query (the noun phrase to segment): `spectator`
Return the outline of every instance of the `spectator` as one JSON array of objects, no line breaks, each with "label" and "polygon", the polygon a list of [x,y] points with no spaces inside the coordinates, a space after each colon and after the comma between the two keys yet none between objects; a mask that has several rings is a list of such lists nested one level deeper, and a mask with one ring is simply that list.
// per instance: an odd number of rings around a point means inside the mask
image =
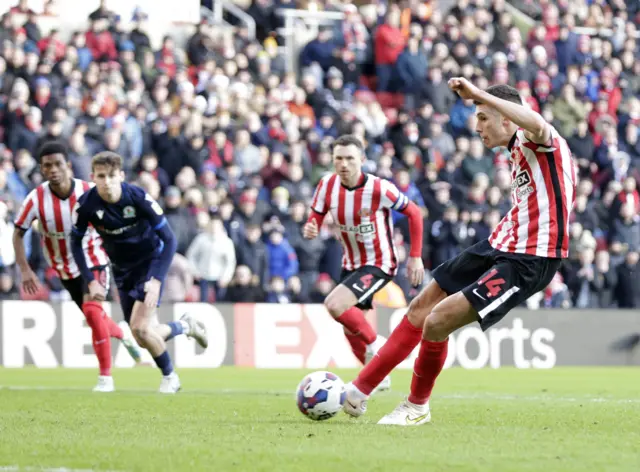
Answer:
[{"label": "spectator", "polygon": [[320,26],[318,34],[316,38],[308,43],[303,49],[300,56],[300,63],[302,67],[307,67],[311,66],[315,63],[326,73],[333,64],[334,51],[337,45],[333,39],[333,31],[331,27],[324,26]]},{"label": "spectator", "polygon": [[299,264],[298,259],[294,250],[284,235],[284,228],[275,226],[269,233],[266,245],[269,267],[269,280],[271,280],[271,292],[273,292],[275,287],[279,287],[278,281],[274,286],[273,278],[281,278],[285,283],[293,276],[298,274],[299,268]]},{"label": "spectator", "polygon": [[299,263],[299,270],[298,277],[300,281],[300,289],[297,297],[303,302],[308,302],[315,282],[319,275],[319,267],[321,258],[325,248],[325,244],[323,240],[319,238],[311,240],[304,240],[302,237],[302,227],[306,220],[307,213],[305,205],[303,201],[296,201],[291,204],[289,211],[289,216],[284,225],[288,240],[294,249]]},{"label": "spectator", "polygon": [[569,289],[564,282],[561,274],[557,273],[550,284],[543,292],[543,297],[542,306],[545,308],[564,309],[571,308],[571,302]]},{"label": "spectator", "polygon": [[108,29],[108,20],[102,16],[93,20],[91,30],[86,35],[86,44],[91,52],[94,59],[100,62],[113,61],[117,59],[118,55],[114,39]]},{"label": "spectator", "polygon": [[377,84],[377,90],[384,92],[394,91],[396,87],[394,83],[396,79],[395,69],[398,58],[404,49],[406,42],[405,38],[400,28],[400,15],[398,11],[394,9],[390,9],[385,18],[385,23],[379,26],[375,34],[375,57]]},{"label": "spectator", "polygon": [[236,249],[237,259],[238,265],[247,266],[255,278],[255,282],[259,284],[264,284],[264,288],[266,288],[270,272],[270,268],[267,250],[262,238],[262,232],[259,224],[255,223],[249,223],[246,227],[244,238],[239,243]]},{"label": "spectator", "polygon": [[266,303],[272,303],[287,304],[292,303],[292,298],[286,287],[286,283],[283,277],[279,276],[273,276],[270,281],[269,288],[266,297]]},{"label": "spectator", "polygon": [[444,212],[442,219],[434,222],[431,231],[432,260],[433,268],[450,259],[455,255],[461,252],[461,248],[465,245],[468,233],[463,222],[459,222],[459,212],[457,207],[450,204]]},{"label": "spectator", "polygon": [[112,11],[107,8],[107,0],[100,0],[99,7],[95,10],[89,15],[89,20],[93,21],[101,19],[112,20],[115,15]]},{"label": "spectator", "polygon": [[272,0],[253,0],[247,12],[256,22],[256,34],[258,42],[263,42],[272,32],[276,30],[277,24],[277,19],[275,15],[275,8]]},{"label": "spectator", "polygon": [[190,263],[195,269],[195,274],[199,281],[200,289],[200,301],[205,302],[209,300],[209,290],[213,289],[216,302],[222,300],[235,271],[236,263],[235,250],[232,241],[227,235],[221,219],[218,215],[214,215],[208,223],[207,231],[199,234],[193,241],[189,247],[186,256]]},{"label": "spectator", "polygon": [[434,112],[440,115],[448,115],[451,106],[455,101],[455,99],[443,78],[442,70],[437,67],[431,67],[429,70],[429,78],[423,83],[420,96],[421,100],[424,100],[430,102],[433,108]]},{"label": "spectator", "polygon": [[565,84],[562,89],[562,96],[554,102],[553,109],[554,117],[562,123],[562,126],[559,130],[562,135],[570,137],[574,131],[578,128],[578,123],[582,122],[586,117],[587,113],[586,106],[576,99],[574,87],[570,84]]},{"label": "spectator", "polygon": [[640,251],[640,225],[634,203],[630,202],[622,205],[620,209],[619,217],[614,219],[610,238],[611,242],[610,250],[614,254],[624,255],[628,252],[636,252]]},{"label": "spectator", "polygon": [[186,301],[193,286],[193,269],[187,259],[182,254],[175,254],[165,280],[164,285],[166,294],[164,298],[167,302],[177,303]]},{"label": "spectator", "polygon": [[410,97],[415,104],[415,98],[419,93],[421,84],[425,81],[427,75],[428,61],[427,56],[420,47],[419,38],[415,37],[410,37],[407,43],[406,49],[398,56],[396,69],[399,77],[399,90]]},{"label": "spectator", "polygon": [[478,174],[483,174],[488,176],[492,174],[493,168],[493,162],[489,157],[485,155],[485,150],[482,141],[478,138],[473,138],[470,143],[469,155],[464,158],[462,162],[462,174],[466,183],[471,183]]},{"label": "spectator", "polygon": [[613,292],[617,286],[616,273],[611,267],[609,253],[604,250],[596,252],[595,261],[595,269],[594,278],[592,284],[596,299],[595,304],[589,307],[609,308],[613,303]]},{"label": "spectator", "polygon": [[[582,175],[590,175],[593,171],[597,170],[597,166],[593,160],[595,150],[595,146],[593,138],[588,129],[588,123],[584,120],[579,121],[574,129],[567,139],[574,158],[578,165]],[[591,167],[593,163],[595,167]]]},{"label": "spectator", "polygon": [[431,138],[430,136],[431,147],[446,159],[452,156],[456,149],[455,143],[451,135],[444,131],[442,124],[435,121],[431,123],[430,130]]},{"label": "spectator", "polygon": [[638,275],[638,269],[639,253],[636,251],[630,251],[625,257],[623,262],[617,267],[617,284],[614,292],[619,308],[636,308],[640,306],[639,301],[639,296],[636,283]]},{"label": "spectator", "polygon": [[259,284],[255,283],[256,276],[252,273],[250,268],[245,265],[238,265],[236,268],[235,275],[227,291],[226,301],[237,303],[259,303],[265,301],[265,295]]},{"label": "spectator", "polygon": [[470,117],[475,111],[475,107],[471,100],[462,100],[460,97],[456,102],[451,111],[450,123],[453,133],[453,137],[456,138],[464,133],[468,125],[468,121]]},{"label": "spectator", "polygon": [[333,289],[335,287],[335,283],[332,279],[330,275],[326,273],[323,273],[318,276],[313,289],[310,294],[310,303],[316,303],[320,304],[325,302],[324,301],[328,295]]},{"label": "spectator", "polygon": [[169,223],[173,230],[177,240],[177,252],[180,254],[186,254],[188,247],[194,236],[194,219],[190,216],[188,211],[182,204],[182,196],[180,191],[176,186],[171,186],[166,190],[164,202],[165,204],[165,215]]}]

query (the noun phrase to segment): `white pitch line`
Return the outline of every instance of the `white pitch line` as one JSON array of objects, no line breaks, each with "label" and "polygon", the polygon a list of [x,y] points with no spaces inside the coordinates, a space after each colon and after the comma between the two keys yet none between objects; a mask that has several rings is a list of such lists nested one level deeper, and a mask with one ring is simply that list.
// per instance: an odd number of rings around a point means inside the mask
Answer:
[{"label": "white pitch line", "polygon": [[[595,397],[591,396],[579,397],[571,397],[550,394],[546,395],[522,395],[491,393],[450,393],[452,394],[434,395],[434,400],[458,400],[471,401],[491,400],[523,402],[538,402],[549,401],[573,403],[581,402],[592,403],[635,404],[640,404],[640,398]],[[229,389],[190,389],[181,391],[178,395],[193,394],[226,395],[242,394],[249,395],[262,395],[283,396],[294,395],[295,391],[285,390]],[[46,386],[0,385],[0,391],[51,391],[90,392],[90,388],[80,387]],[[143,389],[126,389],[118,389],[116,392],[132,394],[154,394],[155,390]],[[405,393],[397,391],[378,393],[373,399],[382,396],[405,396]],[[4,470],[0,466],[0,472]]]},{"label": "white pitch line", "polygon": [[48,467],[42,467],[24,466],[26,467],[15,466],[0,466],[0,472],[20,472],[24,471],[33,472],[118,472],[116,471],[102,471],[94,469],[75,469],[63,467],[52,468]]}]

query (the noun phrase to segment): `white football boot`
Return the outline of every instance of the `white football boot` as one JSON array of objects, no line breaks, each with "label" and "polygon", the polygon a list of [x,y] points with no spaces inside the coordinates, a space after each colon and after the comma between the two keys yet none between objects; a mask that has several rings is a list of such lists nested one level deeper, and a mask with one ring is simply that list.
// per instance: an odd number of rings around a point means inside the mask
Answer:
[{"label": "white football boot", "polygon": [[125,326],[120,325],[123,332],[123,338],[120,340],[122,344],[126,349],[130,356],[131,356],[137,365],[141,362],[141,352],[139,347],[134,339],[128,324],[125,323]]},{"label": "white football boot", "polygon": [[[378,335],[376,339],[372,344],[367,346],[365,356],[365,364],[369,363],[386,342],[388,340],[383,336]],[[372,395],[378,392],[390,390],[391,386],[391,378],[388,374],[380,383],[371,393]]]},{"label": "white football boot", "polygon": [[178,392],[181,388],[180,381],[178,375],[174,372],[173,372],[167,376],[163,376],[159,389],[159,393],[166,394],[174,394]]},{"label": "white football boot", "polygon": [[349,415],[356,418],[365,414],[367,409],[367,401],[368,397],[357,389],[352,383],[348,383],[345,387],[346,394],[346,398],[343,405],[344,412]]},{"label": "white football boot", "polygon": [[196,319],[192,316],[187,313],[182,316],[179,320],[186,323],[189,328],[187,332],[185,332],[186,335],[195,339],[200,346],[205,349],[208,347],[208,337],[206,327],[204,323]]},{"label": "white football boot", "polygon": [[115,388],[113,378],[110,376],[99,376],[97,385],[93,388],[93,392],[98,392],[103,393],[114,392]]},{"label": "white football boot", "polygon": [[431,418],[430,408],[428,402],[424,405],[417,405],[410,402],[406,399],[390,413],[379,420],[377,424],[382,425],[413,426],[418,426],[430,422]]}]

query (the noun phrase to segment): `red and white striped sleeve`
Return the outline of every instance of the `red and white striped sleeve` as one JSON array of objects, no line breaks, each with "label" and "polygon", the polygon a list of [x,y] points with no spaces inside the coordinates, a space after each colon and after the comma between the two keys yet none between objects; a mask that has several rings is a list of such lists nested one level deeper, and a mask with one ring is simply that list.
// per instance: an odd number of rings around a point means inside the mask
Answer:
[{"label": "red and white striped sleeve", "polygon": [[38,216],[38,214],[36,190],[34,188],[27,196],[23,202],[21,207],[14,222],[15,226],[27,231],[30,227],[32,223]]},{"label": "red and white striped sleeve", "polygon": [[331,187],[330,182],[336,175],[331,174],[322,178],[318,184],[315,192],[313,198],[311,208],[312,210],[321,215],[325,215],[329,211],[329,207],[327,203],[329,199],[328,197],[330,192],[329,187]]},{"label": "red and white striped sleeve", "polygon": [[381,178],[380,193],[381,191],[380,200],[381,207],[385,208],[389,208],[400,212],[406,209],[410,201],[394,184],[387,180]]}]

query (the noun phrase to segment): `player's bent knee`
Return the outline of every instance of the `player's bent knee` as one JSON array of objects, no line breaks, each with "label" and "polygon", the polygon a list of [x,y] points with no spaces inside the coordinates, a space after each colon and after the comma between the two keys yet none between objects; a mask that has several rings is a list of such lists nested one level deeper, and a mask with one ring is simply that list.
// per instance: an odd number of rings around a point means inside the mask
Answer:
[{"label": "player's bent knee", "polygon": [[424,322],[424,335],[425,339],[436,342],[445,340],[449,336],[448,327],[445,319],[440,312],[433,312],[427,316]]},{"label": "player's bent knee", "polygon": [[406,315],[409,321],[413,326],[418,327],[423,326],[426,318],[429,313],[427,310],[421,309],[419,305],[411,303]]},{"label": "player's bent knee", "polygon": [[131,327],[132,333],[136,341],[141,345],[145,345],[147,340],[150,336],[150,329],[146,326],[135,325]]},{"label": "player's bent knee", "polygon": [[446,340],[449,335],[459,328],[475,321],[476,317],[476,313],[463,293],[459,292],[446,298],[435,306],[427,317],[424,324],[423,333],[425,339],[436,342]]},{"label": "player's bent knee", "polygon": [[407,314],[407,318],[412,325],[418,327],[423,326],[427,317],[432,311],[435,306],[443,300],[447,298],[447,293],[441,289],[435,280],[432,280],[420,294],[411,301]]}]

